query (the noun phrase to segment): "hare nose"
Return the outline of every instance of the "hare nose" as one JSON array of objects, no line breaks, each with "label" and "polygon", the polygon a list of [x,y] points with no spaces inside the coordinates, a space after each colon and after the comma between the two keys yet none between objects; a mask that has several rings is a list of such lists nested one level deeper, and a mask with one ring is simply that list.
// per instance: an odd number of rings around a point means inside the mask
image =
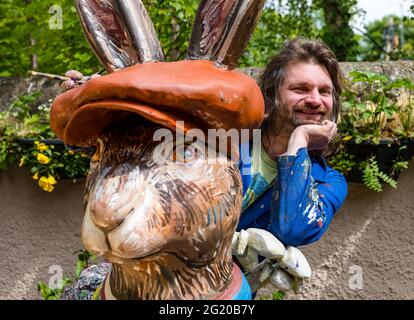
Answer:
[{"label": "hare nose", "polygon": [[311,107],[316,107],[320,106],[322,102],[320,94],[318,90],[316,89],[315,89],[310,92],[305,101],[307,105],[308,105]]},{"label": "hare nose", "polygon": [[115,217],[114,212],[117,210],[112,210],[110,206],[106,201],[102,200],[94,200],[90,205],[90,211],[92,220],[97,227],[102,230],[109,232],[118,225],[121,221]]}]

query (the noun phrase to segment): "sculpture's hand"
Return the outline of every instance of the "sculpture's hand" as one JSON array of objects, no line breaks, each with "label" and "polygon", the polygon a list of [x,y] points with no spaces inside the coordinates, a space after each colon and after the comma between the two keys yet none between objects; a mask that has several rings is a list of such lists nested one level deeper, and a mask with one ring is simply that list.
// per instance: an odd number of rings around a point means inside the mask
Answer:
[{"label": "sculpture's hand", "polygon": [[78,71],[74,70],[70,70],[65,73],[65,77],[71,78],[69,80],[65,80],[61,85],[61,88],[65,91],[69,90],[92,78],[100,77],[102,75],[98,74],[94,74],[91,76],[83,76],[83,74]]},{"label": "sculpture's hand", "polygon": [[[270,283],[280,290],[286,292],[292,290],[296,293],[299,292],[303,279],[311,277],[311,269],[305,257],[297,248],[289,246],[285,247],[279,240],[266,230],[253,228],[234,233],[232,244],[232,250],[233,254],[243,267],[248,280],[253,292]],[[265,257],[266,259],[259,263],[258,255]]]}]

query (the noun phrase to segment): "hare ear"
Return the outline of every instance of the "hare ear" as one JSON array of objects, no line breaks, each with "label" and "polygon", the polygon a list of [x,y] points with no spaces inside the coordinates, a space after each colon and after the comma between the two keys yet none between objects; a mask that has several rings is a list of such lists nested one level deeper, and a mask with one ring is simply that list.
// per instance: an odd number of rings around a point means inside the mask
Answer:
[{"label": "hare ear", "polygon": [[190,41],[187,59],[198,60],[211,60],[232,69],[236,66],[238,60],[242,54],[250,39],[266,0],[202,0],[199,6]]},{"label": "hare ear", "polygon": [[[77,10],[84,33],[91,47],[95,54],[101,62],[110,73],[123,68],[139,63],[163,60],[162,51],[155,33],[154,29],[146,11],[140,0],[132,1],[100,0],[75,0]],[[140,32],[143,33],[137,36]]]}]

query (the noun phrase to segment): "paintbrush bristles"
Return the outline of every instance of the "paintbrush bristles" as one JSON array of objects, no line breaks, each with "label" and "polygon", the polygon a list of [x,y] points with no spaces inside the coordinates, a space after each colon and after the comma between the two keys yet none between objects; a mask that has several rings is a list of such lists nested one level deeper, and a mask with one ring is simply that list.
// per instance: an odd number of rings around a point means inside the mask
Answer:
[{"label": "paintbrush bristles", "polygon": [[187,59],[194,60],[207,60],[216,61],[217,65],[225,66],[231,69],[235,68],[250,39],[264,5],[265,0],[202,0],[199,6],[190,41]]}]

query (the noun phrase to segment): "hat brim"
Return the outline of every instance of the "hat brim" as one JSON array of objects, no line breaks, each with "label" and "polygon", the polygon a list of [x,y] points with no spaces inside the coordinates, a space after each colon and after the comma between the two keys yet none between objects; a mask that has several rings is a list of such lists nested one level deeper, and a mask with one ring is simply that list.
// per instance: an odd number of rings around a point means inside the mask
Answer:
[{"label": "hat brim", "polygon": [[[96,137],[94,128],[100,127],[102,123],[106,125],[114,118],[122,116],[113,112],[135,112],[156,123],[170,127],[171,123],[180,120],[195,124],[200,130],[221,129],[227,130],[254,129],[259,127],[263,119],[264,109],[264,101],[259,87],[253,79],[237,71],[231,71],[217,67],[210,61],[184,60],[186,61],[147,63],[132,66],[116,72],[89,80],[85,83],[58,96],[53,103],[51,110],[50,122],[52,130],[67,143],[76,141],[83,145],[90,143],[83,142],[81,137],[76,137],[76,134],[87,137],[91,136]],[[95,110],[106,110],[103,116],[96,112],[92,112],[94,121],[90,119],[89,107]],[[91,128],[79,124],[92,124]],[[81,114],[86,115],[87,119],[83,120]],[[71,128],[66,128],[70,122]],[[155,115],[161,116],[159,120]],[[109,120],[104,117],[109,116]]]}]

